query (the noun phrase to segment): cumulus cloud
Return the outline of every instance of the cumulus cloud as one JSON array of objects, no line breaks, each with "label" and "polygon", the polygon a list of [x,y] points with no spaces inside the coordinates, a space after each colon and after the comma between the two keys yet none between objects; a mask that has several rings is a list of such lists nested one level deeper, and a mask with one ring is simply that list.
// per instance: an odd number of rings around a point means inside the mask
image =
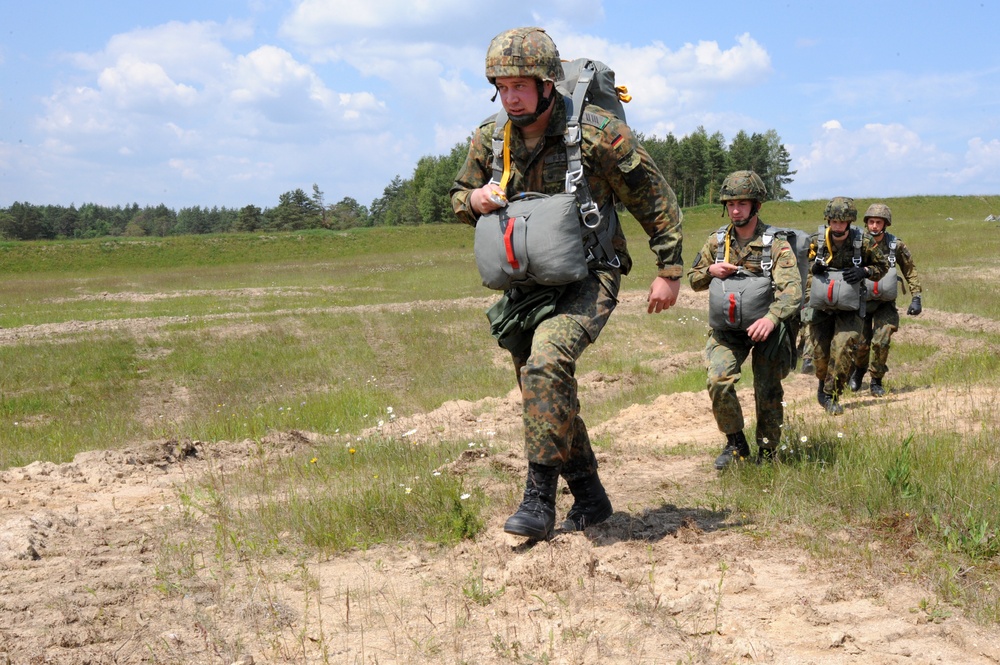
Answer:
[{"label": "cumulus cloud", "polygon": [[[797,171],[793,187],[796,198],[821,198],[841,194],[856,196],[896,196],[939,193],[944,190],[935,174],[945,172],[953,166],[955,159],[932,143],[925,142],[917,132],[899,123],[869,123],[856,130],[845,128],[840,121],[833,119],[823,123],[817,136],[809,146],[787,146],[793,160],[792,165]],[[872,191],[873,183],[879,183],[877,191]]]},{"label": "cumulus cloud", "polygon": [[637,94],[627,110],[630,118],[644,125],[659,126],[678,116],[706,106],[720,93],[736,86],[750,86],[764,82],[772,72],[771,59],[766,49],[748,34],[736,36],[734,45],[724,48],[714,41],[687,43],[676,49],[671,49],[661,42],[640,46],[617,44],[588,35],[560,34],[558,42],[563,58],[590,57],[612,64],[616,72],[616,81],[641,94]]},{"label": "cumulus cloud", "polygon": [[953,172],[944,174],[944,178],[956,189],[972,193],[996,192],[1000,186],[1000,140],[995,139],[987,141],[978,136],[968,141],[967,150],[964,156],[962,167]]},{"label": "cumulus cloud", "polygon": [[105,68],[100,74],[97,81],[99,89],[109,97],[118,108],[134,110],[153,110],[174,104],[189,106],[197,101],[198,92],[191,86],[173,81],[161,65],[157,63],[144,61],[132,55],[123,55],[114,67]]}]

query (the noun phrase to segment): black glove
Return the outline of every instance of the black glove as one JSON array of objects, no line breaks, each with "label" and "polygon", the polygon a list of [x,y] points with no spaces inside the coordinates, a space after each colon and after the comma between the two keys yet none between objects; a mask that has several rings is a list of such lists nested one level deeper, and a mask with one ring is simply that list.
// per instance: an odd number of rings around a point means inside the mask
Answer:
[{"label": "black glove", "polygon": [[852,266],[843,270],[844,281],[851,285],[859,283],[867,277],[867,270],[860,266]]},{"label": "black glove", "polygon": [[907,310],[907,315],[912,316],[916,316],[922,313],[921,295],[917,295],[912,298],[910,305]]},{"label": "black glove", "polygon": [[812,268],[812,274],[819,276],[826,274],[828,272],[828,268],[826,264],[818,260],[813,263]]}]

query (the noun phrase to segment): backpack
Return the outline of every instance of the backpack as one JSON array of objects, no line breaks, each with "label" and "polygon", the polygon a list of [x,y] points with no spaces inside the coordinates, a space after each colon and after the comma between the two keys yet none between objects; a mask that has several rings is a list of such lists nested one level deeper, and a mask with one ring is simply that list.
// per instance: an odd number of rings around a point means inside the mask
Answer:
[{"label": "backpack", "polygon": [[570,61],[564,61],[562,64],[564,75],[563,79],[556,83],[556,89],[565,96],[573,97],[582,72],[586,69],[591,69],[593,73],[588,85],[584,102],[598,106],[612,113],[622,122],[626,122],[625,112],[623,104],[632,101],[626,86],[617,86],[615,82],[615,72],[603,62],[582,58]]},{"label": "backpack", "polygon": [[800,310],[806,306],[804,296],[809,278],[809,259],[810,239],[809,234],[794,228],[769,226],[768,231],[776,236],[783,237],[789,244],[796,258],[797,266],[800,276],[803,301],[800,306]]},{"label": "backpack", "polygon": [[[583,169],[581,142],[582,138],[581,122],[598,125],[607,120],[592,113],[584,113],[585,104],[589,103],[601,106],[623,121],[625,116],[622,104],[631,100],[625,87],[616,86],[613,70],[603,63],[585,58],[563,63],[565,78],[555,86],[566,106],[567,127],[564,136],[567,158],[567,167],[564,191],[575,195],[579,210],[582,240],[587,263],[596,261],[617,269],[621,265],[612,241],[618,226],[618,218],[614,199],[599,209],[592,197]],[[496,116],[492,145],[492,182],[506,188],[507,176],[504,157],[507,115],[502,106]],[[481,274],[496,273],[500,270],[497,266],[479,265]]]}]

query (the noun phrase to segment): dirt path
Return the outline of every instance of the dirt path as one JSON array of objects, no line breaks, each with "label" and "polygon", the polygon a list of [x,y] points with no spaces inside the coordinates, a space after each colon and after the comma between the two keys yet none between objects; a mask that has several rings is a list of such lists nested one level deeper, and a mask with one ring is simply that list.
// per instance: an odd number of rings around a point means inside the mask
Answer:
[{"label": "dirt path", "polygon": [[[1000,636],[953,614],[945,616],[921,584],[854,562],[815,558],[794,543],[816,539],[843,543],[862,536],[848,532],[790,534],[742,522],[720,502],[714,511],[693,505],[690,497],[719,481],[710,464],[721,443],[704,392],[676,394],[629,407],[591,431],[616,442],[615,455],[601,454],[602,476],[617,509],[611,520],[585,533],[562,534],[532,547],[502,533],[502,523],[518,498],[512,488],[509,507],[500,506],[479,538],[452,548],[415,544],[377,548],[324,560],[224,561],[209,548],[186,550],[187,539],[179,532],[179,487],[207,472],[222,474],[260,454],[284,455],[323,443],[317,436],[295,432],[274,434],[261,443],[152,442],[124,450],[84,453],[68,464],[38,463],[0,473],[0,663],[347,663],[559,663],[574,664],[775,663],[803,665],[1000,663]],[[391,422],[383,433],[428,438],[492,435],[495,445],[489,452],[471,452],[453,465],[458,474],[484,467],[524,472],[519,447],[519,405],[514,394],[475,403],[452,401],[433,412]],[[918,386],[877,404],[860,395],[847,398],[847,413],[831,425],[846,429],[878,408],[891,418],[927,418],[945,412],[960,427],[975,425],[976,400],[998,398]],[[786,383],[786,398],[793,413],[814,411],[814,378],[795,374]],[[593,373],[581,377],[581,393],[616,390],[616,378]],[[913,327],[912,334],[947,339],[943,318],[929,312],[927,326]],[[160,575],[186,561],[192,582],[182,589],[168,588],[173,575]],[[698,365],[697,353],[662,359],[665,368]],[[629,294],[621,306],[641,308],[641,295]],[[679,445],[702,455],[671,455]],[[572,500],[561,495],[558,509],[563,515]],[[169,529],[172,550],[160,546]],[[879,542],[867,544],[877,560]]]}]

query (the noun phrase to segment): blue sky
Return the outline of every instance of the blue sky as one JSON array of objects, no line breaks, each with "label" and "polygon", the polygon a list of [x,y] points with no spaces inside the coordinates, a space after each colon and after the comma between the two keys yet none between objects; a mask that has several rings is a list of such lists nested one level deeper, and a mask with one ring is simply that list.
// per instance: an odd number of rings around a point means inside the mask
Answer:
[{"label": "blue sky", "polygon": [[0,207],[19,201],[43,204],[95,203],[185,206],[273,207],[282,192],[319,185],[328,204],[349,196],[367,206],[396,175],[408,178],[420,156],[445,154],[496,108],[482,71],[486,46],[497,31],[520,25],[541,25],[553,36],[564,58],[593,57],[609,63],[635,98],[626,108],[631,126],[644,134],[685,136],[700,125],[731,140],[737,131],[777,131],[792,157],[794,199],[1000,193],[1000,5],[994,0],[937,2],[632,2],[625,0],[537,0],[533,2],[471,3],[466,0],[334,0],[217,0],[154,2],[95,0],[0,0]]}]

